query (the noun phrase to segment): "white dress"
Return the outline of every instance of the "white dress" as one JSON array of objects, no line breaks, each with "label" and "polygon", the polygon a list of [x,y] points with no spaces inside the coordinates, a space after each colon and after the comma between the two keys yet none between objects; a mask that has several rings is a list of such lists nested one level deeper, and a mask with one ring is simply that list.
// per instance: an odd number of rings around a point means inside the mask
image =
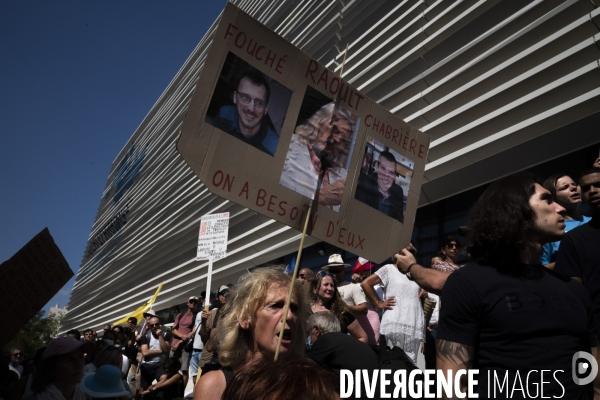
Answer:
[{"label": "white dress", "polygon": [[423,309],[418,295],[420,288],[415,282],[411,281],[392,264],[387,264],[375,272],[381,280],[386,292],[386,298],[395,297],[396,304],[392,310],[386,310],[383,315],[380,328],[380,333],[385,336],[387,345],[391,347],[396,346],[402,348],[407,355],[413,362],[416,365],[421,343],[424,339],[425,330]]}]

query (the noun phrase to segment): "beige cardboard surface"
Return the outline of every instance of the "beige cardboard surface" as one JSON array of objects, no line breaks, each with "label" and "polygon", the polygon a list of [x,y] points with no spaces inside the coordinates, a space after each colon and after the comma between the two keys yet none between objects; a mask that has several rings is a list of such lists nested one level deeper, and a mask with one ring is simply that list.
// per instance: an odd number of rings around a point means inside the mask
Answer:
[{"label": "beige cardboard surface", "polygon": [[[313,205],[309,235],[376,262],[381,262],[408,244],[412,231],[430,138],[381,107],[319,63],[228,2],[219,24],[182,127],[177,147],[182,156],[211,192],[299,230],[302,226],[311,196],[323,203],[335,186],[343,188],[340,201]],[[320,184],[316,170],[320,164],[322,173]],[[241,71],[253,71],[255,79]],[[267,86],[272,95],[267,99]],[[380,198],[380,190],[388,196]]]},{"label": "beige cardboard surface", "polygon": [[2,282],[2,289],[0,293],[0,314],[3,321],[9,321],[0,334],[0,346],[5,346],[14,336],[69,280],[73,276],[73,272],[46,227],[14,255],[0,265],[0,282]]}]

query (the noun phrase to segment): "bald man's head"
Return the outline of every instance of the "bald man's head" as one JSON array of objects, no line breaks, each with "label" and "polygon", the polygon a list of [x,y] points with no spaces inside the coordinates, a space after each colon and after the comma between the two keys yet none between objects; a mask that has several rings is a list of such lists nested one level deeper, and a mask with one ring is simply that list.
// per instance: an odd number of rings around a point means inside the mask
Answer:
[{"label": "bald man's head", "polygon": [[303,268],[299,271],[297,281],[303,284],[306,282],[309,282],[313,280],[313,275],[312,271],[308,268]]}]

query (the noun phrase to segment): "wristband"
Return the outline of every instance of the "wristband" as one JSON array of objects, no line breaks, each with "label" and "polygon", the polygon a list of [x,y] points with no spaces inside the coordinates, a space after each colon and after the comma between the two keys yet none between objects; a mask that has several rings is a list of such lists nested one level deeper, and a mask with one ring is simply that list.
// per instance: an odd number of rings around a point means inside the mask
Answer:
[{"label": "wristband", "polygon": [[411,275],[410,271],[413,266],[417,264],[415,261],[414,263],[412,263],[408,266],[406,274],[407,278],[412,281],[413,279]]}]

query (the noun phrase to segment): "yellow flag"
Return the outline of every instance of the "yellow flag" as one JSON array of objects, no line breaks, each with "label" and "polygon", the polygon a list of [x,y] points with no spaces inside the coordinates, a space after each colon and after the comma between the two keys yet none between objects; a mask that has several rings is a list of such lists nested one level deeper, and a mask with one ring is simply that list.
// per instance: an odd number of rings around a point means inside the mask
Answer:
[{"label": "yellow flag", "polygon": [[113,323],[113,325],[125,325],[128,319],[132,317],[136,318],[138,322],[143,320],[143,314],[147,312],[151,308],[163,286],[164,282],[162,282],[157,289],[155,293],[151,299],[145,303],[140,307],[125,317]]}]

